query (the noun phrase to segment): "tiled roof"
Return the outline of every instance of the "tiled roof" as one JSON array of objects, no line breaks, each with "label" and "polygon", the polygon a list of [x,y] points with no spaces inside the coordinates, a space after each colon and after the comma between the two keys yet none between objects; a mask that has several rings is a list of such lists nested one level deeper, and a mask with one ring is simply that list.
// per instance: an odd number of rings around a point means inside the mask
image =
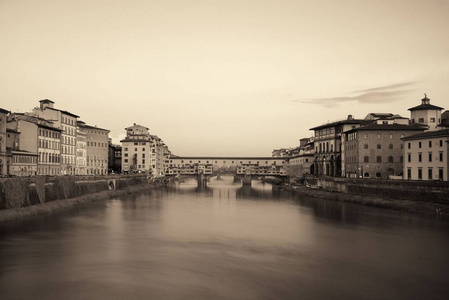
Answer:
[{"label": "tiled roof", "polygon": [[368,131],[389,130],[422,130],[420,131],[427,129],[427,126],[424,126],[420,124],[414,124],[410,125],[400,124],[373,124],[360,127],[347,131],[347,133],[350,133],[358,131]]},{"label": "tiled roof", "polygon": [[105,129],[94,126],[87,125],[83,122],[85,124],[79,124],[77,121],[78,126],[83,128],[92,129],[96,129],[98,130],[110,132],[110,130]]},{"label": "tiled roof", "polygon": [[6,114],[10,113],[10,111],[0,108],[0,113],[2,113]]},{"label": "tiled roof", "polygon": [[443,110],[444,108],[429,104],[422,104],[415,107],[414,107],[407,109],[411,111],[420,110]]},{"label": "tiled roof", "polygon": [[438,137],[449,137],[449,129],[443,129],[445,130],[429,131],[425,132],[403,138],[403,140],[423,139],[427,138]]},{"label": "tiled roof", "polygon": [[44,109],[51,109],[57,111],[59,111],[64,114],[69,115],[76,118],[79,118],[79,116],[64,110],[57,109],[55,108],[47,107]]},{"label": "tiled roof", "polygon": [[310,130],[315,130],[330,127],[336,126],[342,124],[366,124],[372,122],[370,119],[369,121],[362,119],[352,119],[350,120],[343,120],[325,124],[320,125],[309,129]]}]

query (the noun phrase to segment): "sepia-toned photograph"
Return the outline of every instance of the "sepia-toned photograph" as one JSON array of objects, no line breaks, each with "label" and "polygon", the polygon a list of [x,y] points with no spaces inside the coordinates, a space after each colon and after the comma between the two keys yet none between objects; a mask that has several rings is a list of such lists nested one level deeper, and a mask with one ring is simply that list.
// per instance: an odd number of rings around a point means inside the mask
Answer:
[{"label": "sepia-toned photograph", "polygon": [[94,300],[98,299],[293,300],[376,300],[449,299],[449,0],[0,0],[0,299]]}]

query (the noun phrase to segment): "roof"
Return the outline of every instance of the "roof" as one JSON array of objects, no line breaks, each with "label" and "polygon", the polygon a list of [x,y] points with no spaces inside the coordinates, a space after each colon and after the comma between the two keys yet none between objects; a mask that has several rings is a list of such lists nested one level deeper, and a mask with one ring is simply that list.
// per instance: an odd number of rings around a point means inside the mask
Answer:
[{"label": "roof", "polygon": [[43,124],[39,124],[38,122],[37,126],[39,127],[48,129],[61,132],[64,130],[61,130],[61,129],[50,126]]},{"label": "roof", "polygon": [[449,129],[443,129],[445,130],[429,131],[422,133],[417,134],[402,138],[402,140],[408,140],[423,139],[437,137],[449,137]]},{"label": "roof", "polygon": [[42,99],[44,100],[40,100],[39,102],[44,103],[54,103],[54,102],[48,99]]},{"label": "roof", "polygon": [[181,157],[177,156],[179,157],[172,157],[169,159],[174,159],[193,160],[285,160],[289,157],[205,157]]},{"label": "roof", "polygon": [[342,120],[330,123],[320,125],[309,129],[310,130],[315,130],[330,127],[336,126],[342,124],[366,124],[367,122],[367,120],[361,119],[352,119],[348,120]]},{"label": "roof", "polygon": [[352,133],[358,131],[378,131],[382,130],[387,131],[397,131],[418,130],[422,130],[420,131],[427,129],[427,126],[424,126],[420,124],[414,124],[410,125],[400,124],[373,124],[360,127],[352,129],[348,131],[345,132],[348,133]]},{"label": "roof", "polygon": [[39,154],[37,153],[28,151],[17,149],[10,149],[10,150],[12,154],[16,154],[29,155],[36,156]]},{"label": "roof", "polygon": [[78,126],[83,128],[94,129],[104,131],[110,132],[110,130],[105,129],[94,126],[87,125],[83,122],[81,122],[85,124],[78,124]]},{"label": "roof", "polygon": [[0,108],[0,113],[2,113],[6,114],[10,113],[10,111]]},{"label": "roof", "polygon": [[120,141],[121,143],[126,142],[151,142],[151,140],[147,139],[124,139]]},{"label": "roof", "polygon": [[414,107],[407,109],[411,111],[422,110],[443,110],[444,108],[429,104],[422,104],[415,107]]},{"label": "roof", "polygon": [[59,111],[64,114],[69,115],[76,118],[79,118],[79,116],[64,110],[62,110],[50,107],[46,107],[45,109],[51,109],[57,111]]}]

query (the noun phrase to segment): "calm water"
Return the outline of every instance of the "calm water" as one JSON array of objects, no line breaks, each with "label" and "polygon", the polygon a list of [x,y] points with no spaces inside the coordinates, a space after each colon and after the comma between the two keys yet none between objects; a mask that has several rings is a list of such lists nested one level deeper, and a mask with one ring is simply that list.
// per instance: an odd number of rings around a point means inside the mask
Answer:
[{"label": "calm water", "polygon": [[253,188],[236,186],[227,181],[212,181],[208,189],[201,191],[188,184],[172,189],[149,192],[77,207],[57,214],[0,226],[0,299],[449,299],[449,220],[436,216],[429,217],[324,200],[296,198],[287,193],[273,192],[268,185],[255,184]]}]

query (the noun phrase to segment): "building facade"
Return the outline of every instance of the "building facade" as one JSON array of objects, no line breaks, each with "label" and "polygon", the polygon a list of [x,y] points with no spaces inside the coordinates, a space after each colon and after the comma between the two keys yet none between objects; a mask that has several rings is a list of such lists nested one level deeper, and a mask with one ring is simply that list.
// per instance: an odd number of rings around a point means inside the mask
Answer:
[{"label": "building facade", "polygon": [[424,131],[426,128],[418,125],[390,124],[383,124],[381,121],[377,123],[356,128],[348,131],[344,133],[345,143],[345,176],[351,178],[389,178],[389,176],[402,176],[403,170],[403,143],[401,139],[408,136]]},{"label": "building facade", "polygon": [[109,130],[101,128],[94,126],[87,125],[83,122],[78,122],[79,130],[85,134],[86,138],[86,175],[108,175],[108,152]]},{"label": "building facade", "polygon": [[125,139],[121,140],[122,150],[122,171],[125,173],[145,173],[152,175],[152,164],[151,156],[152,150],[150,150],[152,141],[149,131],[149,128],[134,123],[134,125],[126,128],[126,135]]},{"label": "building facade", "polygon": [[33,109],[33,114],[47,120],[53,124],[52,126],[62,130],[61,133],[61,172],[65,175],[76,175],[76,141],[77,119],[80,117],[67,111],[61,110],[54,108],[54,102],[47,99],[38,101],[40,102],[40,106]]},{"label": "building facade", "polygon": [[405,159],[403,169],[404,175],[404,179],[413,180],[436,180],[449,181],[449,167],[448,163],[449,159],[449,129],[443,129],[445,130],[430,131],[406,137],[403,139],[404,143],[404,150],[403,150]]},{"label": "building facade", "polygon": [[337,177],[342,177],[345,173],[344,167],[345,163],[343,154],[345,149],[344,140],[342,138],[343,132],[359,127],[362,125],[367,123],[367,121],[363,119],[354,119],[352,115],[348,115],[347,119],[321,125],[310,129],[310,130],[314,130],[314,145],[315,149],[314,164],[313,171],[314,169],[314,175],[323,175]]},{"label": "building facade", "polygon": [[6,148],[7,140],[7,116],[11,113],[7,110],[0,108],[0,176],[8,175],[10,174],[11,162],[11,156],[7,154]]},{"label": "building facade", "polygon": [[296,179],[301,178],[305,175],[310,174],[314,174],[314,157],[315,153],[314,148],[314,138],[304,138],[300,140],[299,151],[294,151],[293,154],[289,159],[289,166],[288,170],[289,170],[288,174],[291,180],[295,180]]},{"label": "building facade", "polygon": [[437,130],[438,126],[441,122],[441,112],[444,108],[430,104],[430,100],[425,93],[425,97],[420,101],[422,101],[421,105],[416,106],[408,109],[411,113],[411,122],[412,124],[416,123],[426,125],[429,127],[429,130]]},{"label": "building facade", "polygon": [[76,141],[76,163],[75,174],[78,175],[87,175],[87,139],[86,134],[80,127],[80,125],[86,124],[84,122],[78,121],[77,120]]},{"label": "building facade", "polygon": [[122,153],[122,147],[119,145],[113,145],[111,139],[109,139],[108,150],[108,169],[109,173],[121,173]]}]

